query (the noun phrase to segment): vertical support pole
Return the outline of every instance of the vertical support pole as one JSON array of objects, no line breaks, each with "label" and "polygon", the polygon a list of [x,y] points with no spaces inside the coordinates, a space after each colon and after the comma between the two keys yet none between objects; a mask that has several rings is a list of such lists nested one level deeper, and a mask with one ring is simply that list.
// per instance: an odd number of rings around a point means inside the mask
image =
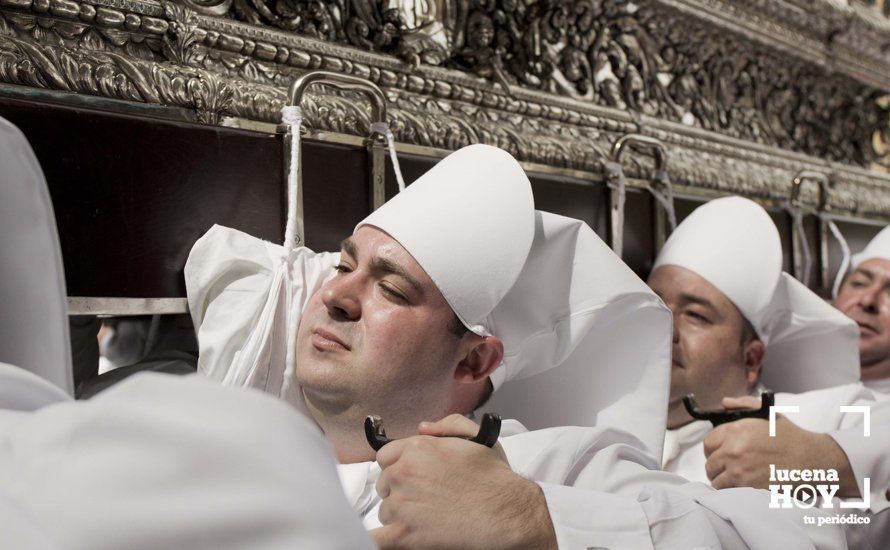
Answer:
[{"label": "vertical support pole", "polygon": [[372,211],[378,209],[386,202],[385,189],[385,137],[375,133],[370,136],[365,142],[369,157],[370,187],[370,207]]}]

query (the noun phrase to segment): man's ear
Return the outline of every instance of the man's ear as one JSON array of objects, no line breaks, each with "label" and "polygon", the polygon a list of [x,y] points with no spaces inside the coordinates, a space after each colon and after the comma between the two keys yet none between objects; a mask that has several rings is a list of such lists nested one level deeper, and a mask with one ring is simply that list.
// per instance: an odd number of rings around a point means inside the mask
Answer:
[{"label": "man's ear", "polygon": [[455,373],[455,381],[462,383],[474,383],[487,378],[501,363],[504,353],[504,348],[501,340],[493,336],[482,337],[475,335],[466,335],[472,339],[470,346],[464,356],[458,364]]},{"label": "man's ear", "polygon": [[765,357],[765,346],[759,338],[754,338],[745,346],[744,353],[744,361],[745,375],[749,391],[754,388],[759,381],[760,375]]}]

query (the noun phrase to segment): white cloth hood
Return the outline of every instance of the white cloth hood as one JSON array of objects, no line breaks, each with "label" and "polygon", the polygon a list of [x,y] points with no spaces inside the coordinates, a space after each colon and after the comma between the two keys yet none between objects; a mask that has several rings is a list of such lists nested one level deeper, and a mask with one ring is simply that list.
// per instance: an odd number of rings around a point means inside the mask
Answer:
[{"label": "white cloth hood", "polygon": [[22,368],[4,363],[0,363],[0,409],[6,410],[30,412],[51,404],[73,400],[71,396],[54,384],[39,376]]},{"label": "white cloth hood", "polygon": [[491,376],[496,387],[507,381],[484,409],[517,419],[531,429],[568,425],[617,427],[635,435],[660,457],[670,384],[671,314],[659,298],[637,277],[587,225],[579,220],[537,211],[534,241],[525,266],[514,286],[485,322],[505,344],[504,364]]},{"label": "white cloth hood", "polygon": [[0,117],[0,361],[18,366],[41,377],[69,395],[73,395],[73,383],[64,274],[60,247],[52,205],[41,168],[28,142],[19,130]]},{"label": "white cloth hood", "polygon": [[876,258],[890,260],[890,225],[881,230],[867,245],[862,251],[852,256],[852,267],[855,268],[864,261]]},{"label": "white cloth hood", "polygon": [[333,452],[319,429],[292,408],[260,392],[225,387],[199,376],[180,377],[142,372],[87,400],[52,405],[31,413],[0,411],[0,502],[4,496],[52,540],[62,542],[65,548],[113,549],[202,548],[225,549],[270,549],[293,548],[367,549],[375,547],[343,496],[337,476]]},{"label": "white cloth hood", "polygon": [[316,253],[305,247],[299,247],[292,251],[233,229],[215,225],[192,247],[185,268],[185,279],[189,308],[198,339],[199,349],[198,371],[226,385],[254,387],[275,395],[304,411],[305,406],[293,373],[287,372],[287,347],[307,301],[334,272],[333,267],[339,262],[339,253]]},{"label": "white cloth hood", "polygon": [[[660,452],[667,407],[670,357],[670,312],[583,222],[538,211],[534,243],[521,275],[502,301],[483,323],[505,342],[506,359],[491,377],[497,387],[511,377],[528,379],[511,383],[495,393],[490,409],[508,416],[516,416],[533,427],[565,425],[612,425],[635,433],[656,452]],[[299,392],[285,392],[280,348],[287,337],[285,323],[270,318],[262,351],[248,352],[257,324],[262,324],[276,265],[286,253],[284,248],[217,225],[195,244],[185,269],[190,308],[200,343],[199,370],[227,384],[258,387],[300,407]],[[291,305],[299,312],[307,300],[333,272],[339,254],[316,254],[302,247],[290,264],[295,274]],[[247,364],[244,357],[257,353],[265,359]]]},{"label": "white cloth hood", "polygon": [[763,384],[776,391],[803,392],[857,381],[859,377],[858,330],[854,323],[791,276],[781,271],[782,251],[778,231],[766,211],[754,202],[740,197],[727,197],[711,201],[695,210],[670,237],[656,260],[653,270],[664,265],[673,265],[689,269],[705,279],[726,295],[754,327],[767,350],[762,377]]},{"label": "white cloth hood", "polygon": [[770,335],[765,326],[771,301],[782,272],[782,249],[778,231],[766,212],[754,202],[740,197],[727,197],[711,201],[693,211],[673,232],[660,252],[653,267],[653,271],[663,265],[674,265],[688,269],[707,280],[727,296],[753,326],[766,345]]},{"label": "white cloth hood", "polygon": [[534,235],[534,208],[530,182],[518,162],[508,153],[495,147],[478,144],[462,148],[442,160],[407,188],[370,215],[356,226],[370,225],[385,231],[405,248],[432,279],[456,314],[469,329],[479,334],[488,332],[482,322],[512,287],[524,264]]}]

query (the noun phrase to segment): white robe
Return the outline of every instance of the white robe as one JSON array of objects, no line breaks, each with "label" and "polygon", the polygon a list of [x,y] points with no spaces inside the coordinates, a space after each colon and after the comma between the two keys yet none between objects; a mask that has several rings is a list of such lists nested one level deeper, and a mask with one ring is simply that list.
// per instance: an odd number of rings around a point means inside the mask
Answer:
[{"label": "white robe", "polygon": [[[870,511],[852,510],[859,514],[871,515],[871,523],[846,528],[850,548],[870,548],[865,539],[877,540],[890,537],[890,503],[887,492],[890,486],[890,399],[876,394],[859,383],[840,386],[798,394],[776,393],[776,405],[798,405],[801,412],[789,414],[788,418],[802,428],[819,433],[828,433],[847,455],[861,494],[864,490],[863,478],[870,477]],[[709,484],[705,469],[706,460],[702,442],[712,428],[709,421],[694,421],[677,429],[667,430],[662,463],[664,471],[676,473],[688,479]],[[866,405],[870,407],[871,436],[863,437],[863,416],[859,413],[842,413],[839,406]]]},{"label": "white robe", "polygon": [[[333,269],[339,261],[339,253],[318,253],[301,246],[289,254],[284,248],[230,228],[215,225],[193,245],[185,267],[185,278],[189,308],[197,334],[199,349],[198,371],[226,385],[257,388],[281,398],[303,412],[307,412],[296,382],[285,375],[285,355],[289,337],[287,315],[295,330],[308,299],[335,273]],[[282,262],[287,268],[284,284],[280,279]]]},{"label": "white robe", "polygon": [[884,378],[882,379],[870,380],[862,382],[865,387],[872,391],[878,401],[890,400],[890,378]]},{"label": "white robe", "polygon": [[[686,548],[693,546],[740,547],[740,537],[754,547],[769,548],[763,534],[774,524],[770,539],[781,541],[785,548],[812,548],[795,527],[777,519],[781,515],[747,511],[752,500],[766,511],[766,498],[754,490],[721,493],[657,471],[657,464],[641,451],[627,447],[632,459],[624,460],[620,451],[597,453],[599,449],[633,437],[604,429],[587,429],[579,432],[571,428],[516,435],[517,439],[503,438],[512,462],[519,472],[541,482],[561,548],[600,546],[615,548],[645,548],[649,547]],[[196,243],[185,268],[190,310],[197,328],[200,348],[199,371],[225,383],[260,388],[300,408],[299,395],[282,375],[282,357],[274,357],[274,346],[266,347],[245,362],[245,352],[269,311],[281,312],[280,304],[268,301],[263,291],[274,285],[275,267],[283,257],[284,249],[237,231],[216,226]],[[293,296],[291,315],[297,315],[311,296],[332,273],[338,254],[316,254],[307,249],[298,249],[288,260]],[[373,487],[380,470],[373,462],[339,467],[346,493],[368,527],[376,526],[379,500]],[[284,323],[271,323],[271,342],[284,342]],[[833,529],[823,527],[819,536],[831,538]],[[644,491],[638,490],[641,479],[653,481]],[[576,454],[580,446],[590,450],[580,456]],[[575,471],[586,474],[576,479]],[[608,488],[596,486],[607,482]]]},{"label": "white robe", "polygon": [[194,548],[245,549],[338,548],[348,550],[375,547],[340,492],[331,448],[316,425],[278,400],[251,390],[227,388],[198,376],[179,377],[144,372],[130,378],[87,401],[64,400],[29,411],[0,409],[0,548],[126,549]]},{"label": "white robe", "polygon": [[[513,470],[538,483],[543,491],[560,548],[568,549],[597,547],[619,549],[680,548],[844,548],[843,534],[835,527],[808,528],[804,526],[799,512],[768,509],[768,492],[751,489],[716,490],[658,470],[656,462],[645,452],[640,450],[641,443],[630,435],[613,429],[568,427],[541,430],[504,437],[500,440]],[[339,474],[348,498],[368,529],[379,527],[378,512],[381,501],[374,488],[381,471],[374,461],[339,466]],[[505,421],[505,429],[516,433],[512,421]]]},{"label": "white robe", "polygon": [[[876,400],[872,392],[858,383],[797,394],[776,393],[776,405],[798,405],[801,412],[788,414],[788,419],[803,429],[831,435],[847,455],[861,491],[865,488],[861,480],[865,477],[871,477],[871,511],[879,512],[890,507],[884,493],[886,488],[890,486],[890,464],[887,459],[890,454],[890,402]],[[709,421],[694,421],[677,429],[667,430],[662,465],[665,471],[676,473],[688,479],[709,484],[705,469],[705,460],[703,441],[712,428]],[[870,407],[871,423],[871,436],[863,438],[863,414],[840,412],[840,406],[865,405]]]}]

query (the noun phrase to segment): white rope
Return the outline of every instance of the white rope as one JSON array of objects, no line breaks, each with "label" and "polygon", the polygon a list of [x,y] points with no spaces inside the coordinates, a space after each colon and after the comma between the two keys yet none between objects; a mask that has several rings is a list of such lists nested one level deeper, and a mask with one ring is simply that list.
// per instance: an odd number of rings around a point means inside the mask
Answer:
[{"label": "white rope", "polygon": [[656,200],[662,206],[666,213],[671,231],[675,230],[677,225],[676,215],[673,198],[672,187],[668,173],[664,170],[659,170],[655,175],[654,181],[659,183],[661,187],[665,189],[664,193],[657,190],[651,185],[647,187],[649,191]]},{"label": "white rope", "polygon": [[[279,397],[286,398],[285,391],[289,384],[296,380],[296,338],[299,321],[299,316],[294,309],[298,307],[295,301],[292,277],[288,277],[286,281],[285,290],[285,305],[287,332],[285,339],[286,350],[285,353],[285,370],[282,381],[281,390]],[[286,268],[291,269],[290,263]]]},{"label": "white rope", "polygon": [[396,151],[394,136],[391,130],[385,122],[376,122],[371,124],[371,132],[382,134],[385,138],[394,173],[397,181],[399,192],[405,191],[405,184],[398,159]]},{"label": "white rope", "polygon": [[[609,161],[604,161],[603,163],[606,174],[606,183],[609,189],[617,191],[617,214],[621,216],[622,228],[612,228],[617,230],[612,236],[612,250],[620,257],[623,251],[623,237],[624,215],[626,199],[626,180],[621,163]],[[616,212],[611,212],[610,215],[615,216]]]},{"label": "white rope", "polygon": [[833,220],[825,213],[819,213],[820,219],[827,223],[829,229],[841,248],[842,254],[842,260],[834,281],[832,288],[832,297],[836,299],[840,287],[846,274],[849,269],[851,261],[851,251],[846,240]]},{"label": "white rope", "polygon": [[389,151],[394,171],[397,181],[399,192],[405,191],[405,184],[396,152],[395,142],[393,134],[391,130],[387,127],[386,135]]},{"label": "white rope", "polygon": [[284,246],[289,251],[293,250],[297,245],[303,243],[297,243],[297,202],[300,154],[300,131],[302,120],[302,112],[299,106],[286,106],[281,109],[282,117],[282,123],[290,127],[291,139],[289,171],[287,175],[287,217]]},{"label": "white rope", "polygon": [[798,278],[805,286],[809,286],[809,277],[812,265],[812,256],[807,239],[803,222],[803,213],[802,208],[788,204],[786,208],[792,218],[793,229],[798,237],[798,241],[803,257],[802,273],[796,274]]}]

